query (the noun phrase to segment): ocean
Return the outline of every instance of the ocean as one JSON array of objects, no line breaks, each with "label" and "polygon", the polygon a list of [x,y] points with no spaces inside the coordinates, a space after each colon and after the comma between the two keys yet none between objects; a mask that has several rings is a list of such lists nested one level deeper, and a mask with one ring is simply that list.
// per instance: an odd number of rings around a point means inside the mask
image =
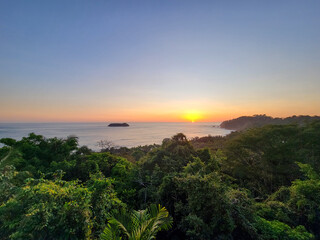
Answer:
[{"label": "ocean", "polygon": [[116,146],[132,147],[136,146],[152,144],[160,144],[164,138],[169,138],[178,133],[183,133],[190,139],[194,137],[201,137],[210,135],[215,136],[219,135],[224,136],[230,133],[230,130],[223,129],[219,127],[220,123],[216,122],[212,123],[185,123],[187,122],[179,123],[144,123],[140,122],[133,123],[129,123],[130,127],[108,127],[108,123],[98,123],[0,123],[0,138],[12,138],[18,140],[32,132],[36,134],[42,135],[48,138],[54,137],[65,138],[68,136],[73,135],[78,136],[80,145],[85,145],[92,149],[96,150],[98,149],[97,142],[101,140],[107,140],[112,142]]}]

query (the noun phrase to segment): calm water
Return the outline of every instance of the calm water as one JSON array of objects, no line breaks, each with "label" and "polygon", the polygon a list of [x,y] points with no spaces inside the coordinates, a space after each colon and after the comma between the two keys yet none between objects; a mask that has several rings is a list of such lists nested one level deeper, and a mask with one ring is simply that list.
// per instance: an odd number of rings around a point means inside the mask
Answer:
[{"label": "calm water", "polygon": [[20,139],[32,132],[48,137],[55,137],[64,138],[71,135],[76,135],[79,139],[79,145],[86,145],[93,149],[97,149],[96,143],[100,140],[107,140],[111,141],[116,145],[130,147],[155,143],[157,144],[161,143],[163,139],[173,136],[174,134],[182,132],[189,138],[205,136],[210,135],[214,136],[221,135],[223,136],[231,132],[228,130],[219,128],[219,123],[129,123],[130,127],[108,127],[108,123],[0,123],[0,138],[11,137],[9,138]]}]

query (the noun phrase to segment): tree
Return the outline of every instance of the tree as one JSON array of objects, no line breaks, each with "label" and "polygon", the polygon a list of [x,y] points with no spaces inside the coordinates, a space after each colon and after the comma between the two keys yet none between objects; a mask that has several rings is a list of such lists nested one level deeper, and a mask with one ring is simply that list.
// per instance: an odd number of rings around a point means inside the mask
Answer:
[{"label": "tree", "polygon": [[28,179],[25,185],[20,187],[10,186],[8,181],[15,176],[10,176],[18,173],[11,170],[12,173],[0,174],[0,190],[6,189],[5,194],[10,194],[8,198],[4,198],[2,193],[0,196],[1,203],[0,208],[0,239],[44,239],[48,240],[53,239],[91,239],[99,236],[106,225],[106,218],[109,212],[113,209],[120,209],[125,206],[117,197],[112,185],[112,180],[105,178],[101,175],[93,175],[86,185],[80,184],[76,181],[64,181],[60,179],[53,180],[39,179]]},{"label": "tree", "polygon": [[281,126],[275,125],[268,125],[268,126],[248,130],[231,139],[224,150],[227,158],[222,163],[222,170],[237,179],[237,183],[244,187],[248,188],[255,196],[264,198],[278,189],[282,186],[289,186],[293,180],[300,176],[298,167],[294,162],[304,160],[296,153],[302,144],[299,136],[301,129],[296,125],[285,125]]},{"label": "tree", "polygon": [[90,238],[92,226],[90,204],[90,193],[88,189],[74,182],[66,182],[61,180],[53,181],[41,179],[37,180],[29,179],[26,185],[20,189],[14,196],[0,206],[0,213],[1,217],[0,224],[0,239],[86,239]]},{"label": "tree", "polygon": [[157,233],[162,230],[167,230],[171,228],[172,220],[168,212],[165,207],[158,206],[154,204],[145,210],[135,211],[135,210],[128,212],[124,211],[120,212],[114,212],[110,215],[108,224],[104,231],[101,235],[101,240],[121,240],[123,235],[124,239],[133,240],[148,240],[155,239]]},{"label": "tree", "polygon": [[106,140],[101,140],[97,142],[97,146],[102,150],[100,151],[110,150],[110,149],[115,147],[115,145],[112,141]]}]

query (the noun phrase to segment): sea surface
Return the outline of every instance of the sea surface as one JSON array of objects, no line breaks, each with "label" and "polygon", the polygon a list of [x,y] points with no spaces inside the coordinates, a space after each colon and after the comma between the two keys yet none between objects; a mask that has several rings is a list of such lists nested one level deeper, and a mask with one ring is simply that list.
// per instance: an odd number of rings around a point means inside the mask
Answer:
[{"label": "sea surface", "polygon": [[18,140],[32,132],[36,134],[42,135],[48,138],[54,137],[65,138],[71,135],[79,137],[79,145],[85,145],[95,150],[98,150],[97,142],[101,140],[106,140],[111,141],[114,145],[119,146],[131,147],[156,143],[156,144],[160,144],[164,138],[169,138],[178,133],[184,133],[189,139],[196,137],[209,136],[207,135],[215,136],[219,135],[224,136],[230,133],[230,131],[219,127],[220,123],[219,122],[209,123],[162,123],[164,122],[158,123],[129,123],[130,127],[108,127],[108,123],[103,123],[98,123],[0,123],[0,138],[12,138]]}]

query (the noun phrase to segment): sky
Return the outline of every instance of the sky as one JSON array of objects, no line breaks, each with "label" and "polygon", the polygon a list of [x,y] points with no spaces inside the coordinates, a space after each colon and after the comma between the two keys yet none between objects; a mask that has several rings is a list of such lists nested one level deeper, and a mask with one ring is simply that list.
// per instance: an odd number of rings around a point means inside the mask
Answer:
[{"label": "sky", "polygon": [[200,1],[176,0],[150,1],[112,0],[73,0],[65,1],[29,0],[0,0],[0,122],[100,122],[104,121],[145,122],[220,121],[244,115],[265,114],[277,117],[296,115],[320,115],[320,0],[237,1],[221,0]]}]

